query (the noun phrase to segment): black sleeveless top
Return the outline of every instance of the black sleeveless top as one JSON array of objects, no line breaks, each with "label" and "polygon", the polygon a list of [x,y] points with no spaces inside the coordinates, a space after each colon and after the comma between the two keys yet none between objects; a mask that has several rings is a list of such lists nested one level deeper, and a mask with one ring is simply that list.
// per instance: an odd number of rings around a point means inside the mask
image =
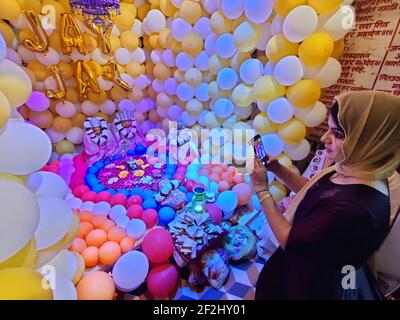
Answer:
[{"label": "black sleeveless top", "polygon": [[308,190],[295,215],[292,227],[285,250],[278,248],[265,265],[259,277],[256,293],[256,299],[340,299],[343,293],[341,282],[342,277],[346,274],[343,268],[347,266],[353,266],[356,270],[379,248],[389,231],[390,209],[389,197],[371,187],[364,185],[337,185],[330,181],[331,173],[322,178]]}]

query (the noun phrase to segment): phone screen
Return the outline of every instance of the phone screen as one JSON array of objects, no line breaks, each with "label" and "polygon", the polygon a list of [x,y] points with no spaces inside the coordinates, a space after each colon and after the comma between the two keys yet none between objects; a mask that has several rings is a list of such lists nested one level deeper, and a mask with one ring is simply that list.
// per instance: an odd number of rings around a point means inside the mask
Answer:
[{"label": "phone screen", "polygon": [[254,139],[254,146],[255,152],[258,158],[266,165],[266,163],[268,159],[268,157],[265,151],[261,138],[261,136],[256,136]]}]

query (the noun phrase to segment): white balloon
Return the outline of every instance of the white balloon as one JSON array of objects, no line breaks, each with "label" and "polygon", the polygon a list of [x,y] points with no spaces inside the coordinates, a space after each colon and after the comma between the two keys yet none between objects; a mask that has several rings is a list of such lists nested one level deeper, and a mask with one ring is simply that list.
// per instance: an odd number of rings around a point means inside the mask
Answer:
[{"label": "white balloon", "polygon": [[13,181],[0,178],[0,215],[1,219],[0,228],[0,263],[13,256],[29,243],[31,240],[38,225],[40,216],[39,209],[35,196],[30,190],[20,183]]},{"label": "white balloon", "polygon": [[195,67],[202,71],[207,71],[208,69],[208,61],[210,57],[209,56],[206,51],[201,51],[195,58]]},{"label": "white balloon", "polygon": [[321,88],[326,88],[331,86],[335,84],[339,79],[342,71],[342,67],[339,61],[334,58],[330,57],[324,65],[319,67],[305,67],[305,78],[312,79],[318,82]]},{"label": "white balloon", "polygon": [[18,175],[25,175],[39,170],[45,165],[51,156],[52,146],[49,138],[42,130],[30,124],[17,121],[9,121],[4,131],[0,136],[0,148],[1,152],[0,163],[0,172],[8,173]]},{"label": "white balloon", "polygon": [[40,217],[39,224],[35,232],[35,237],[37,248],[37,250],[43,250],[59,242],[68,232],[73,222],[73,213],[64,200],[56,197],[46,196],[42,196],[37,199],[40,210]]},{"label": "white balloon", "polygon": [[135,61],[139,63],[140,64],[144,63],[146,60],[146,58],[144,50],[141,48],[137,48],[131,53],[131,57],[132,61]]},{"label": "white balloon", "polygon": [[344,38],[347,33],[351,31],[355,27],[356,17],[355,9],[349,5],[341,5],[337,11],[332,14],[328,15],[320,15],[318,31],[328,33],[332,37],[334,41]]},{"label": "white balloon", "polygon": [[32,192],[35,193],[36,197],[44,196],[48,196],[57,197],[64,200],[68,193],[68,187],[65,181],[58,175],[54,173],[50,172],[43,171],[39,171],[30,175],[27,182],[27,185]]},{"label": "white balloon", "polygon": [[256,49],[263,51],[265,50],[268,42],[271,38],[272,36],[271,27],[272,29],[272,24],[268,22],[261,24],[261,32],[260,36],[259,41],[256,46]]},{"label": "white balloon", "polygon": [[[55,282],[57,285],[52,289],[53,291],[53,299],[56,300],[76,300],[78,299],[77,295],[77,291],[72,281],[61,272],[56,272],[55,277]],[[46,273],[45,276],[47,276]]]},{"label": "white balloon", "polygon": [[257,24],[264,23],[270,16],[274,7],[273,0],[245,0],[244,11],[245,14],[249,21]]},{"label": "white balloon", "polygon": [[184,52],[180,52],[176,57],[176,66],[182,71],[186,71],[194,66],[194,58],[190,56]]},{"label": "white balloon", "polygon": [[171,28],[172,36],[178,41],[183,41],[184,37],[188,34],[193,32],[193,27],[183,19],[181,18],[176,18],[172,23]]},{"label": "white balloon", "polygon": [[235,53],[237,49],[234,44],[233,37],[233,35],[229,33],[226,33],[219,35],[216,41],[215,47],[217,54],[221,57],[226,59],[232,57]]},{"label": "white balloon", "polygon": [[264,69],[263,75],[270,75],[270,76],[274,75],[274,71],[276,66],[276,64],[271,61],[269,61],[265,64]]},{"label": "white balloon", "polygon": [[235,70],[231,68],[223,68],[218,72],[217,79],[218,86],[223,90],[229,90],[233,89],[236,85],[238,81],[238,76]]},{"label": "white balloon", "polygon": [[271,25],[271,35],[274,36],[282,32],[283,24],[284,19],[280,16],[277,14],[273,19]]},{"label": "white balloon", "polygon": [[206,37],[204,45],[205,50],[210,57],[216,53],[216,41],[218,37],[216,34],[212,33],[211,33]]},{"label": "white balloon", "polygon": [[236,19],[240,17],[243,12],[244,8],[244,0],[222,0],[221,3],[221,9],[225,17],[229,18],[230,19]]},{"label": "white balloon", "polygon": [[275,157],[279,155],[283,150],[285,145],[284,143],[278,135],[279,134],[274,133],[270,133],[263,136],[262,135],[262,140],[266,153],[270,156]]},{"label": "white balloon", "polygon": [[[78,270],[79,266],[78,262],[74,253],[68,250],[64,249],[63,249],[54,257],[45,264],[54,267],[56,274],[62,274],[67,277],[70,281],[72,281],[76,274]],[[57,284],[55,287],[59,286]]]},{"label": "white balloon", "polygon": [[76,145],[78,145],[82,143],[83,141],[84,130],[81,128],[76,127],[72,127],[71,129],[66,132],[66,139],[70,142]]},{"label": "white balloon", "polygon": [[186,111],[185,111],[181,114],[181,118],[185,126],[190,127],[194,125],[197,120],[197,116],[192,115]]},{"label": "white balloon", "polygon": [[77,111],[76,106],[72,103],[66,100],[62,101],[57,102],[55,109],[57,113],[61,116],[66,118],[70,118],[74,116],[75,115]]},{"label": "white balloon", "polygon": [[[147,276],[149,269],[149,263],[147,257],[141,252],[135,250],[125,254],[119,259],[117,261],[113,268],[112,273],[113,279],[118,289],[124,292],[129,292],[134,290],[140,286],[145,280]],[[132,272],[133,269],[136,272]]]},{"label": "white balloon", "polygon": [[253,109],[252,105],[248,105],[250,106],[242,107],[235,106],[234,114],[236,115],[238,119],[247,119],[251,114]]},{"label": "white balloon", "polygon": [[99,108],[97,104],[89,100],[85,100],[81,105],[81,110],[85,115],[90,116],[94,116],[98,111],[99,113]]},{"label": "white balloon", "polygon": [[141,239],[145,233],[146,231],[146,225],[143,220],[139,219],[133,219],[127,224],[126,229],[127,236],[132,237],[137,240]]},{"label": "white balloon", "polygon": [[99,107],[100,111],[108,115],[109,115],[113,114],[116,110],[116,106],[114,102],[115,101],[109,100],[111,99],[107,99],[99,105]]},{"label": "white balloon", "polygon": [[93,214],[97,216],[105,216],[107,217],[110,212],[111,208],[110,204],[109,203],[105,201],[101,201],[101,202],[96,203],[93,208]]},{"label": "white balloon", "polygon": [[131,31],[133,31],[138,37],[142,37],[144,33],[143,30],[142,22],[140,20],[136,19],[135,20],[132,26]]},{"label": "white balloon", "polygon": [[65,139],[65,134],[61,132],[58,132],[51,127],[45,130],[45,132],[48,136],[51,142],[55,144]]},{"label": "white balloon", "polygon": [[4,60],[6,56],[7,50],[7,46],[2,35],[0,33],[0,62],[1,64]]},{"label": "white balloon", "polygon": [[311,108],[296,108],[295,113],[296,118],[297,118],[303,122],[307,127],[314,127],[319,125],[325,121],[327,114],[327,109],[325,105],[321,102],[319,101]]},{"label": "white balloon", "polygon": [[149,79],[146,75],[141,74],[138,78],[134,79],[133,84],[136,87],[143,90],[144,89],[148,87],[151,83],[151,81]]},{"label": "white balloon", "polygon": [[167,94],[171,96],[175,95],[176,93],[177,86],[177,82],[175,78],[168,78],[164,83],[164,89]]},{"label": "white balloon", "polygon": [[145,18],[148,29],[149,28],[152,33],[158,33],[166,27],[166,18],[164,14],[159,10],[155,9],[151,9],[147,14],[146,18]]},{"label": "white balloon", "polygon": [[102,65],[106,64],[108,61],[107,57],[104,55],[103,54],[99,48],[97,48],[91,52],[91,58],[97,62]]},{"label": "white balloon", "polygon": [[162,59],[167,66],[170,67],[174,67],[175,65],[175,56],[172,50],[164,50],[164,52],[162,54]]},{"label": "white balloon", "polygon": [[152,64],[157,64],[161,62],[162,62],[162,51],[158,49],[154,49],[156,50],[152,50],[150,55],[151,59],[151,61],[154,63]]},{"label": "white balloon", "polygon": [[311,7],[307,5],[302,5],[295,8],[291,11],[288,14],[285,18],[283,25],[283,32],[285,36],[289,41],[297,43],[305,40],[305,39],[316,31],[318,24],[318,15],[315,10]]},{"label": "white balloon", "polygon": [[201,17],[195,24],[193,29],[195,33],[199,34],[203,39],[206,39],[207,36],[212,33],[211,25],[210,22],[209,18],[205,17]]},{"label": "white balloon", "polygon": [[279,98],[274,100],[269,104],[267,108],[266,107],[268,117],[274,122],[280,124],[287,122],[287,121],[293,117],[295,109],[289,101],[285,98]]},{"label": "white balloon", "polygon": [[302,79],[304,75],[304,66],[301,60],[296,56],[288,56],[281,59],[276,65],[274,71],[274,75],[277,81],[284,86],[290,86],[296,83]]},{"label": "white balloon", "polygon": [[208,83],[203,82],[198,86],[196,87],[195,92],[195,97],[200,101],[205,102],[209,100],[210,98],[210,96],[208,90]]},{"label": "white balloon", "polygon": [[295,161],[299,161],[304,159],[309,155],[311,148],[309,141],[305,139],[300,142],[301,143],[295,144],[287,144],[284,149],[285,153],[293,160]]},{"label": "white balloon", "polygon": [[[11,61],[20,66],[22,65],[22,60],[20,56],[16,51],[11,48],[7,48],[6,55],[6,59],[10,60]],[[0,62],[1,60],[1,51],[0,53]],[[0,44],[0,52],[1,50],[1,42]]]},{"label": "white balloon", "polygon": [[99,86],[102,90],[107,91],[112,89],[114,85],[113,82],[103,79],[101,76],[97,78],[97,83],[98,81]]},{"label": "white balloon", "polygon": [[60,61],[60,56],[58,52],[52,48],[51,47],[47,50],[49,51],[45,54],[37,53],[35,54],[38,61],[42,64],[49,66],[58,64]]},{"label": "white balloon", "polygon": [[220,98],[216,100],[213,105],[213,110],[216,116],[220,117],[221,118],[228,118],[232,113],[234,109],[234,106],[230,99],[224,98]]},{"label": "white balloon", "polygon": [[257,79],[263,75],[263,64],[257,59],[247,59],[241,64],[240,69],[240,78],[246,83],[250,84],[254,84]]}]

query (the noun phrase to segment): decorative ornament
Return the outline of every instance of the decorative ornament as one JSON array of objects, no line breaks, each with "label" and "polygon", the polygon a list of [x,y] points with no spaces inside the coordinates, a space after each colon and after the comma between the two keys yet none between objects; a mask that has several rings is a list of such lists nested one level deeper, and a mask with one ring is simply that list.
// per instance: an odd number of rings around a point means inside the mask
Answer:
[{"label": "decorative ornament", "polygon": [[57,65],[53,65],[49,67],[49,68],[53,74],[57,88],[57,91],[47,90],[46,93],[47,97],[50,98],[57,99],[61,99],[65,97],[66,95],[67,89],[64,80],[62,76],[62,71]]},{"label": "decorative ornament", "polygon": [[31,27],[37,38],[37,41],[28,38],[23,40],[22,42],[23,46],[32,52],[45,54],[47,52],[49,47],[49,40],[47,35],[45,31],[37,14],[32,10],[27,10],[25,13],[27,19]]}]

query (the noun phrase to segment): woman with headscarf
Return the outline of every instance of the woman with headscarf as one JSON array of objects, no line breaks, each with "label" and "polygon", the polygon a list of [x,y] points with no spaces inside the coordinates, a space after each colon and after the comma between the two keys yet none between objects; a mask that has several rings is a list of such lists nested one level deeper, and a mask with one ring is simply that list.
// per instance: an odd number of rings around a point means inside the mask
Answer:
[{"label": "woman with headscarf", "polygon": [[383,92],[351,92],[336,97],[328,121],[329,129],[321,139],[325,146],[329,157],[335,161],[335,165],[326,169],[308,181],[303,177],[283,168],[277,161],[270,161],[268,169],[272,171],[293,191],[298,193],[284,215],[280,213],[268,189],[268,181],[265,181],[266,169],[257,158],[251,179],[271,229],[279,246],[263,268],[257,284],[256,299],[342,299],[346,294],[346,289],[354,289],[354,281],[345,281],[344,276],[349,275],[349,271],[361,268],[370,257],[378,250],[388,233],[392,221],[399,208],[400,187],[398,183],[389,183],[400,161],[400,98]]}]

